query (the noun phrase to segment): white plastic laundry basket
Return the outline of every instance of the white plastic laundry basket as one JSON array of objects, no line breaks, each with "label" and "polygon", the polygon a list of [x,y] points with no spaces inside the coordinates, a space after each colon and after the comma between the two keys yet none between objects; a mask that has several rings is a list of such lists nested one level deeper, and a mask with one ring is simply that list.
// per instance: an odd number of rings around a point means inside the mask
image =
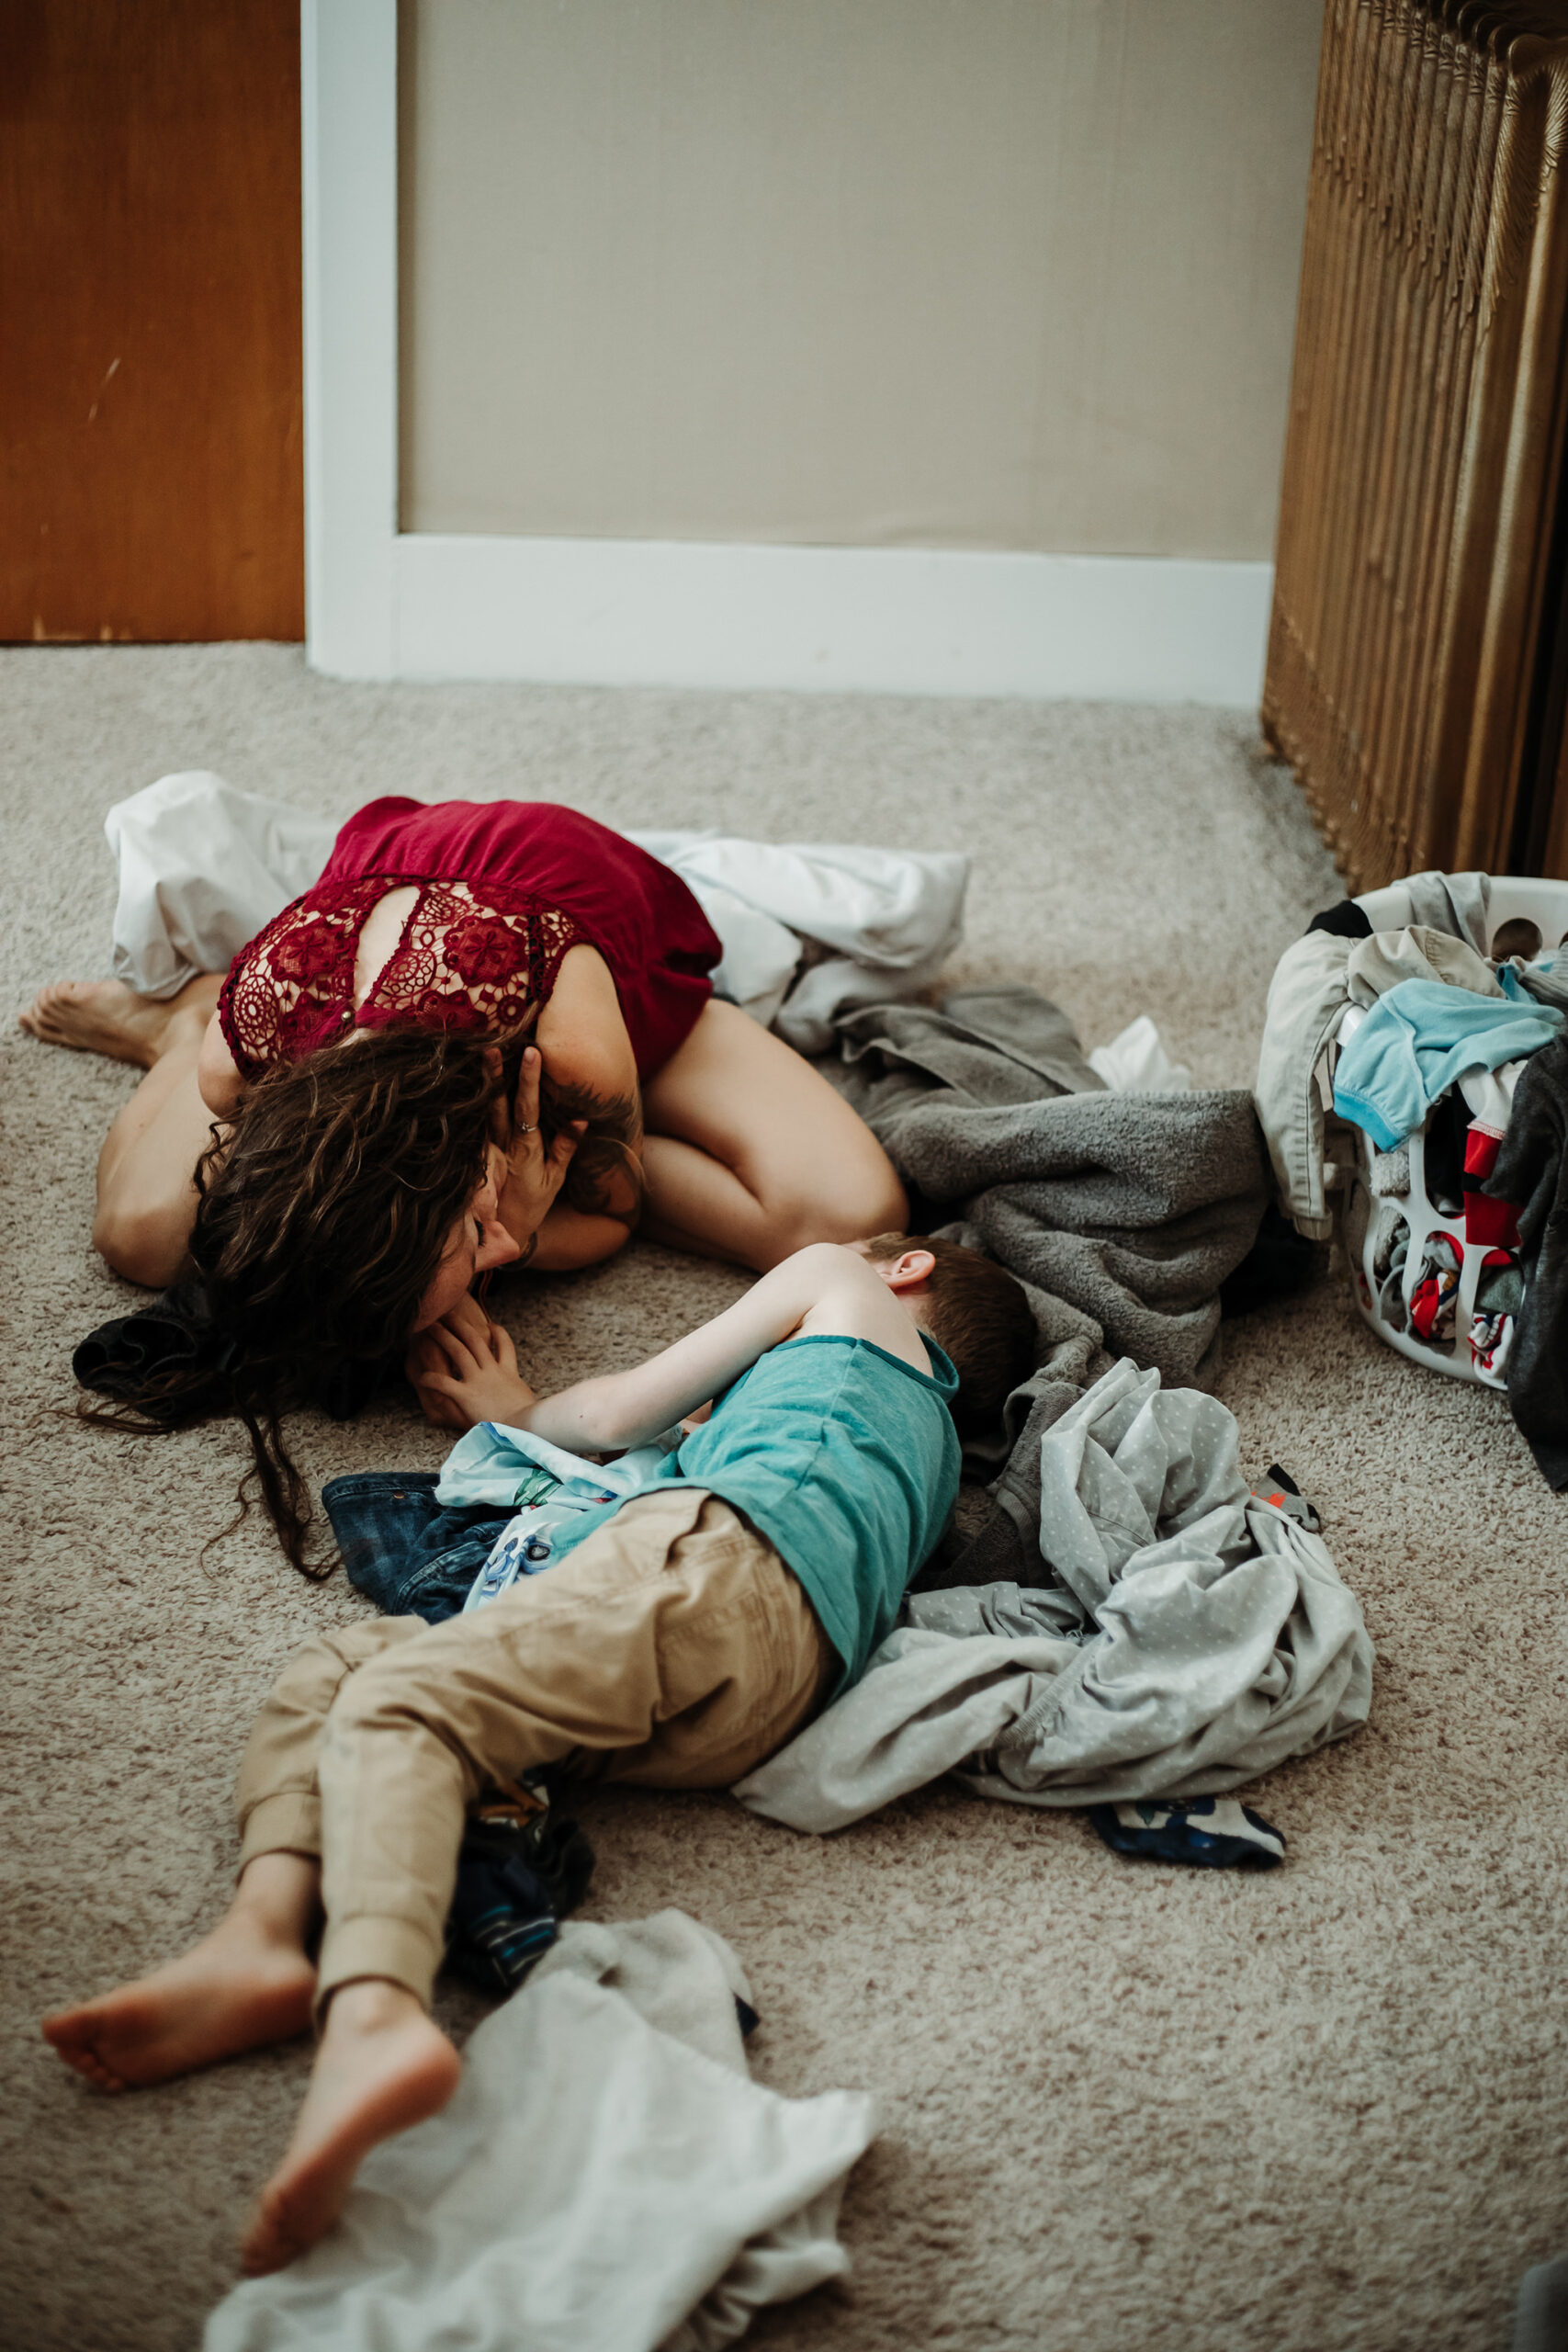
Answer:
[{"label": "white plastic laundry basket", "polygon": [[[1357,1155],[1345,1194],[1345,1230],[1361,1221],[1355,1210],[1366,1208],[1359,1261],[1350,1265],[1353,1292],[1363,1317],[1384,1342],[1421,1365],[1495,1389],[1506,1387],[1503,1374],[1479,1369],[1471,1352],[1470,1335],[1474,1303],[1489,1246],[1465,1240],[1462,1216],[1442,1215],[1428,1197],[1425,1184],[1425,1143],[1429,1119],[1409,1138],[1409,1194],[1393,1197],[1410,1229],[1403,1272],[1380,1282],[1374,1267],[1377,1197],[1371,1188],[1372,1143],[1363,1129],[1354,1127]],[[1568,935],[1568,880],[1510,876],[1492,878],[1488,908],[1489,953],[1532,955],[1557,948]],[[1411,1301],[1425,1255],[1424,1244],[1435,1231],[1450,1238],[1461,1254],[1452,1342],[1425,1340],[1410,1328]],[[1405,886],[1396,883],[1357,899],[1375,932],[1403,928],[1415,919]],[[1401,1290],[1407,1328],[1399,1329],[1382,1313],[1380,1298],[1396,1280]],[[1526,932],[1497,943],[1508,925],[1534,927],[1534,939]],[[1358,1187],[1366,1196],[1363,1204],[1355,1202]]]}]

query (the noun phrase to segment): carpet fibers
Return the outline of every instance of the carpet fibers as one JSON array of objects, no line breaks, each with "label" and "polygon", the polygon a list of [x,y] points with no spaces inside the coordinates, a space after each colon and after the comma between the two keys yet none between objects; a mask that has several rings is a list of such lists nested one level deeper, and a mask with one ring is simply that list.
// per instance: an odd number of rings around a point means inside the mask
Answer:
[{"label": "carpet fibers", "polygon": [[[1568,2244],[1568,2098],[1562,2062],[1568,1503],[1545,1489],[1498,1398],[1407,1366],[1359,1325],[1339,1269],[1308,1297],[1230,1326],[1222,1384],[1254,1474],[1279,1459],[1319,1503],[1334,1555],[1364,1604],[1380,1658],[1371,1728],[1247,1792],[1289,1838],[1286,1867],[1258,1878],[1177,1871],[1113,1858],[1081,1819],[985,1804],[947,1784],[820,1844],[749,1818],[728,1799],[600,1792],[578,1808],[600,1854],[589,1914],[618,1918],[677,1904],[729,1938],[753,1978],[760,2075],[788,2093],[864,2086],[882,2102],[883,2135],[853,2177],[843,2214],[854,2279],[759,2324],[760,2346],[852,2352],[1503,2352],[1519,2273]],[[604,820],[969,850],[976,873],[956,981],[1026,978],[1064,1001],[1092,1046],[1146,1009],[1202,1082],[1248,1082],[1273,960],[1337,886],[1288,779],[1258,759],[1247,717],[1193,710],[542,689],[346,686],[312,676],[288,648],[24,650],[0,654],[4,1003],[19,1008],[43,980],[107,971],[114,876],[100,829],[107,806],[163,772],[194,765],[340,818],[374,794],[559,797]],[[146,1443],[73,1423],[70,1347],[130,1295],[88,1249],[95,1154],[134,1074],[11,1030],[2,1045],[6,1588],[3,1908],[6,2044],[0,2338],[17,2352],[177,2352],[234,2277],[236,2230],[284,2142],[310,2062],[302,2042],[119,2099],[92,2094],[37,2039],[37,2016],[172,1956],[221,1909],[232,1868],[231,1781],[248,1720],[281,1659],[315,1627],[362,1609],[342,1580],[318,1590],[291,1574],[254,1521],[218,1544],[244,1453],[227,1426]],[[603,1272],[513,1284],[503,1309],[540,1384],[635,1361],[739,1293],[739,1277],[639,1244]],[[313,1481],[352,1467],[435,1464],[443,1441],[396,1403],[352,1425],[300,1424],[296,1450]],[[444,1994],[442,2018],[460,2037],[479,2007]]]}]

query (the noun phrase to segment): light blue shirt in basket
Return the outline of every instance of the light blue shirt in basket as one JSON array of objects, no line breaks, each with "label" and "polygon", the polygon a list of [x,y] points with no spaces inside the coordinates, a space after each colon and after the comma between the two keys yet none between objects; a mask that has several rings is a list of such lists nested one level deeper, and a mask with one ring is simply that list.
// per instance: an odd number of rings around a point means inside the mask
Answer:
[{"label": "light blue shirt in basket", "polygon": [[1339,1115],[1361,1126],[1382,1151],[1393,1151],[1422,1124],[1434,1102],[1467,1069],[1491,1069],[1537,1050],[1559,1034],[1563,1014],[1528,998],[1516,1004],[1441,982],[1413,980],[1402,983],[1382,996],[1345,1046],[1335,1070],[1335,1107]]}]

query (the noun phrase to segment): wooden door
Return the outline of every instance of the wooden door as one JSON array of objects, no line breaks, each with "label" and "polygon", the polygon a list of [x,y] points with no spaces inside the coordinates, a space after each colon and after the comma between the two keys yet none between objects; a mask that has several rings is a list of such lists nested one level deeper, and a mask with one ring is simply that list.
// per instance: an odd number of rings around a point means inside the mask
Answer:
[{"label": "wooden door", "polygon": [[0,639],[202,640],[304,635],[299,0],[0,0]]}]

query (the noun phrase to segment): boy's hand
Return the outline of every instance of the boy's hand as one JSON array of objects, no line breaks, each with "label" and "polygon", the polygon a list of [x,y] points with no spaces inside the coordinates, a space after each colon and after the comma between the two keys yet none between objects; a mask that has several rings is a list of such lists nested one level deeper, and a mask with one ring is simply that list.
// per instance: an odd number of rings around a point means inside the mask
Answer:
[{"label": "boy's hand", "polygon": [[515,1349],[508,1333],[491,1319],[470,1295],[445,1317],[416,1337],[404,1364],[426,1419],[438,1427],[464,1431],[485,1420],[514,1423],[539,1400],[518,1373]]}]

